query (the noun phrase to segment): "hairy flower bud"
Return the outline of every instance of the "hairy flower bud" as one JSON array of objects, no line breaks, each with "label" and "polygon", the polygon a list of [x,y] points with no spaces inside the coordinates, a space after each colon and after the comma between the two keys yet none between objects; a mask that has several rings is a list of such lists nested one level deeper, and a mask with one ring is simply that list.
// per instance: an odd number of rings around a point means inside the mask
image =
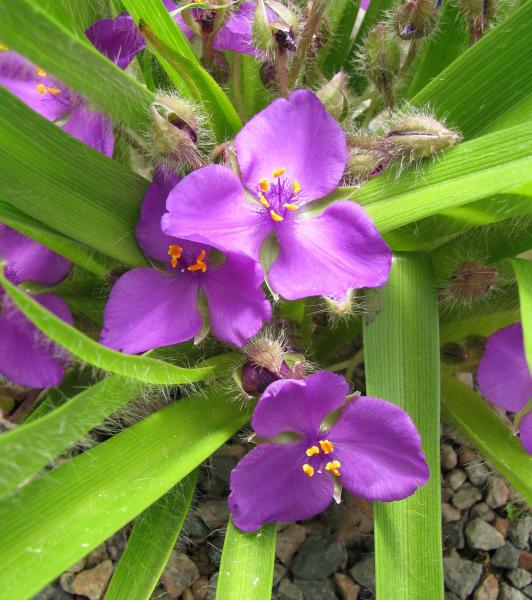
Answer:
[{"label": "hairy flower bud", "polygon": [[318,97],[325,106],[327,110],[336,120],[341,121],[347,116],[349,108],[348,79],[347,73],[339,72],[329,81],[323,85],[317,93]]},{"label": "hairy flower bud", "polygon": [[432,0],[406,0],[408,1],[398,6],[393,15],[393,26],[399,37],[404,40],[419,39],[427,36],[434,30],[437,20],[437,8]]},{"label": "hairy flower bud", "polygon": [[466,303],[480,300],[490,292],[497,277],[498,272],[498,268],[476,261],[466,261],[458,267],[446,286],[445,297]]},{"label": "hairy flower bud", "polygon": [[384,159],[383,156],[376,151],[372,150],[354,148],[349,152],[346,170],[347,177],[355,182],[358,181],[364,181],[373,173],[377,172],[382,164]]},{"label": "hairy flower bud", "polygon": [[460,11],[468,22],[470,29],[470,40],[471,44],[475,43],[483,34],[486,30],[496,11],[496,0],[459,0],[458,5]]},{"label": "hairy flower bud", "polygon": [[391,129],[384,137],[384,141],[393,153],[400,154],[411,160],[424,158],[435,154],[459,142],[461,138],[458,134],[445,127],[432,117],[417,114],[401,116],[401,117],[396,120]]}]

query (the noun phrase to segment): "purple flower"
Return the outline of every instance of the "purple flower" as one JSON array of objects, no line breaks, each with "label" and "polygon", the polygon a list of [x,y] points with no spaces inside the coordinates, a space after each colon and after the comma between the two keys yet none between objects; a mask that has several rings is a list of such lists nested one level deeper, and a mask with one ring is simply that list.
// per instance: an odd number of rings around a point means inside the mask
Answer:
[{"label": "purple flower", "polygon": [[[518,322],[497,331],[489,337],[484,354],[479,364],[477,375],[478,383],[482,395],[489,401],[505,410],[516,413],[522,411],[532,399],[532,378],[525,354],[522,324]],[[520,426],[520,435],[523,445],[527,451],[532,454],[532,413],[530,412],[521,419]]]},{"label": "purple flower", "polygon": [[[54,122],[67,119],[62,128],[75,138],[107,156],[113,156],[114,138],[110,121],[102,113],[91,110],[87,105],[86,100],[49,75],[46,71],[34,65],[13,51],[0,51],[0,84],[42,116]],[[126,67],[135,55],[145,44],[130,17],[122,16],[114,20],[106,19],[96,22],[86,30],[86,35],[96,48],[122,68]]]},{"label": "purple flower", "polygon": [[151,268],[136,268],[123,275],[114,286],[104,312],[104,327],[101,338],[105,345],[130,353],[136,353],[154,348],[183,342],[198,335],[202,328],[202,318],[198,304],[201,297],[206,300],[210,326],[214,335],[222,341],[241,346],[261,329],[263,322],[271,318],[271,307],[262,289],[263,273],[260,265],[247,257],[230,253],[224,257],[209,245],[183,241],[166,235],[161,231],[160,222],[168,192],[177,183],[177,177],[157,172],[147,192],[141,210],[141,218],[136,230],[137,241],[147,256],[155,261],[167,263],[166,272]]},{"label": "purple flower", "polygon": [[[336,481],[353,494],[368,500],[393,501],[407,497],[428,480],[429,470],[420,447],[420,437],[409,416],[398,407],[379,398],[363,397],[345,402],[349,387],[343,377],[326,371],[320,371],[302,380],[279,380],[270,385],[259,400],[251,424],[260,438],[269,438],[288,432],[298,434],[299,440],[291,443],[261,443],[243,458],[230,475],[231,493],[228,500],[232,518],[236,526],[245,531],[253,531],[266,523],[291,521],[308,519],[325,510],[333,497]],[[341,407],[341,414],[333,426],[323,427],[324,420]]]},{"label": "purple flower", "polygon": [[345,134],[315,95],[306,89],[291,93],[290,99],[278,99],[248,122],[238,134],[235,141],[242,181],[228,168],[212,165],[198,170],[185,177],[170,193],[167,203],[168,212],[161,221],[166,234],[206,244],[212,244],[226,251],[240,252],[258,261],[262,243],[271,235],[277,236],[280,250],[269,271],[269,281],[272,288],[289,300],[321,294],[342,301],[350,289],[380,286],[386,283],[391,263],[391,252],[362,207],[350,201],[335,202],[317,216],[308,216],[308,204],[325,196],[335,188],[342,177],[347,155]]},{"label": "purple flower", "polygon": [[[67,361],[67,353],[43,335],[17,308],[1,289],[0,291],[0,375],[17,384],[29,387],[45,387],[57,385],[61,381]],[[49,286],[56,284],[67,275],[71,265],[69,261],[50,250],[5,225],[0,223],[0,258],[8,263],[5,268],[6,277],[12,282],[16,284],[26,281],[33,281]],[[67,323],[72,324],[72,317],[66,303],[59,297],[52,294],[40,294],[33,298]]]}]

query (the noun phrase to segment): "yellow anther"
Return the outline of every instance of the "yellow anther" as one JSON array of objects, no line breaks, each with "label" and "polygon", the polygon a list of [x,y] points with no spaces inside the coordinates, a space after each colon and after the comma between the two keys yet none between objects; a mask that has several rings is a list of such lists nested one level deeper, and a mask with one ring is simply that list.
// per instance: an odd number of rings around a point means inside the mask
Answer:
[{"label": "yellow anther", "polygon": [[270,208],[270,205],[267,199],[261,194],[259,196],[259,201],[263,207],[264,206],[266,208]]},{"label": "yellow anther", "polygon": [[299,182],[295,181],[292,184],[292,190],[294,194],[298,194],[301,189],[301,186]]},{"label": "yellow anther", "polygon": [[284,218],[276,212],[274,210],[270,210],[270,215],[273,220],[277,222],[280,222],[284,220]]},{"label": "yellow anther", "polygon": [[200,269],[203,273],[207,271],[207,266],[204,260],[206,255],[206,251],[202,250],[199,255],[197,259],[195,264],[188,267],[187,269],[192,272],[199,271]]},{"label": "yellow anther", "polygon": [[320,439],[319,444],[324,454],[328,454],[334,451],[334,447],[332,443],[328,440],[327,439],[325,440],[321,440]]},{"label": "yellow anther", "polygon": [[171,258],[171,264],[172,268],[176,268],[177,266],[178,259],[181,257],[182,253],[182,249],[179,245],[173,244],[169,246],[168,254]]},{"label": "yellow anther", "polygon": [[41,83],[36,86],[37,91],[42,95],[44,95],[46,92],[46,86],[43,84]]},{"label": "yellow anther", "polygon": [[311,465],[307,464],[304,464],[302,467],[303,471],[308,477],[312,477],[314,474],[314,469]]},{"label": "yellow anther", "polygon": [[284,168],[278,168],[273,171],[272,174],[273,177],[278,177],[282,175],[286,172],[286,169]]},{"label": "yellow anther", "polygon": [[0,51],[3,52],[7,51],[10,49],[5,45],[0,43]]},{"label": "yellow anther", "polygon": [[333,460],[335,461],[328,462],[325,467],[326,470],[333,473],[335,476],[339,477],[340,475],[340,471],[339,471],[341,464],[338,460]]},{"label": "yellow anther", "polygon": [[53,95],[56,95],[60,93],[61,91],[59,88],[47,87],[47,92]]},{"label": "yellow anther", "polygon": [[306,454],[308,457],[312,457],[314,455],[319,454],[319,449],[316,445],[312,446],[306,450]]},{"label": "yellow anther", "polygon": [[45,77],[47,74],[45,70],[39,67],[36,67],[36,72],[39,77]]},{"label": "yellow anther", "polygon": [[259,182],[259,185],[262,192],[267,192],[270,188],[270,186],[268,180],[265,178],[261,178]]},{"label": "yellow anther", "polygon": [[286,203],[282,206],[288,210],[291,211],[295,211],[299,209],[299,206],[296,205],[291,203]]}]

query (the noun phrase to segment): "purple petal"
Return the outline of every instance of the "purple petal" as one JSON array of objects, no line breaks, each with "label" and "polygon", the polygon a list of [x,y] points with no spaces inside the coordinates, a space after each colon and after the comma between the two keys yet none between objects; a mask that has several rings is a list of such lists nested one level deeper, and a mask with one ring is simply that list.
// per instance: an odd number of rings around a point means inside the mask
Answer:
[{"label": "purple petal", "polygon": [[291,94],[288,100],[280,98],[271,103],[268,107],[251,119],[237,135],[235,139],[239,164],[245,186],[251,191],[255,191],[261,178],[271,178],[274,170],[280,168],[286,168],[286,176],[301,183],[301,190],[298,197],[303,203],[323,197],[337,186],[343,173],[347,156],[345,136],[340,126],[329,114],[318,98],[310,90],[302,89]]},{"label": "purple petal", "polygon": [[107,117],[101,113],[90,110],[84,103],[80,103],[77,107],[73,109],[68,119],[62,127],[62,129],[80,141],[109,157],[112,157],[114,146],[114,137],[111,124]]},{"label": "purple petal", "polygon": [[264,322],[271,320],[271,307],[261,287],[264,279],[263,271],[259,264],[245,256],[233,255],[228,255],[225,261],[220,267],[207,270],[202,280],[204,289],[207,299],[210,322],[213,334],[222,341],[241,347],[252,337],[259,332]]},{"label": "purple petal", "polygon": [[177,13],[173,18],[176,23],[183,32],[186,37],[190,40],[194,35],[194,33],[188,26],[185,22],[181,14],[182,13]]},{"label": "purple petal", "polygon": [[243,253],[257,260],[261,243],[272,229],[272,221],[263,218],[263,211],[258,211],[245,198],[241,183],[237,176],[227,168],[216,165],[212,165],[197,170],[188,175],[170,192],[167,202],[168,213],[162,217],[162,229],[167,235],[211,245],[223,251]]},{"label": "purple petal", "polygon": [[269,278],[272,288],[285,298],[291,300],[317,295],[327,296],[340,300],[344,299],[348,290],[366,287],[376,287],[386,284],[390,269],[392,254],[370,219],[362,208],[353,202],[344,201],[334,203],[318,216],[306,219],[300,218],[291,223],[282,224],[277,229],[281,250],[279,255],[270,269]]},{"label": "purple petal", "polygon": [[16,284],[26,281],[34,281],[48,286],[55,285],[67,275],[71,266],[69,261],[56,253],[4,224],[0,223],[0,258],[4,258],[7,262],[6,274],[9,280]]},{"label": "purple petal", "polygon": [[[67,359],[66,353],[42,334],[7,297],[5,297],[3,311],[0,317],[0,374],[12,382],[19,385],[38,388],[58,385],[62,379]],[[66,322],[72,325],[72,317],[68,308],[64,301],[57,296],[49,294],[42,294],[33,298],[39,303]]]},{"label": "purple petal", "polygon": [[532,412],[528,412],[522,419],[521,418],[519,435],[524,448],[527,452],[532,455]]},{"label": "purple petal", "polygon": [[145,255],[157,261],[166,262],[168,258],[167,252],[170,245],[177,243],[175,238],[164,234],[161,228],[161,217],[166,211],[166,200],[170,192],[177,184],[179,180],[178,176],[173,173],[167,172],[161,169],[156,169],[153,179],[145,194],[141,208],[141,216],[135,231],[136,238]]},{"label": "purple petal", "polygon": [[260,437],[271,437],[286,432],[300,433],[309,439],[314,439],[319,432],[321,424],[325,417],[341,406],[348,392],[348,384],[342,376],[326,371],[319,371],[302,380],[280,380],[273,383],[269,386],[260,398],[252,418],[252,426]]},{"label": "purple petal", "polygon": [[33,110],[49,120],[54,121],[61,119],[69,112],[78,97],[62,84],[50,77],[31,63],[13,51],[0,52],[0,85],[16,96]]},{"label": "purple petal", "polygon": [[114,19],[103,19],[96,22],[85,31],[86,36],[97,49],[119,67],[125,69],[130,63],[138,52],[146,47],[146,43],[137,28],[132,18],[128,15],[122,15]]},{"label": "purple petal", "polygon": [[345,488],[355,495],[371,501],[391,501],[404,498],[415,492],[417,488],[425,484],[429,477],[429,469],[420,446],[421,442],[419,434],[409,416],[400,408],[379,398],[361,397],[346,405],[338,422],[327,432],[327,437],[334,443],[334,459],[340,460],[340,481]]},{"label": "purple petal", "polygon": [[231,14],[223,25],[216,34],[213,43],[214,50],[229,50],[252,55],[259,55],[252,43],[252,26],[255,10],[255,5],[250,1],[239,6],[236,12]]},{"label": "purple petal", "polygon": [[304,452],[307,446],[304,441],[294,444],[279,445],[275,444],[261,444],[245,456],[232,472],[230,480],[231,492],[228,502],[234,525],[245,531],[254,531],[266,523],[282,522],[309,519],[326,509],[333,496],[333,480],[326,474],[316,474],[310,478],[302,471],[302,465],[309,461]]},{"label": "purple petal", "polygon": [[490,336],[487,343],[485,352],[479,364],[477,375],[478,383],[481,393],[487,400],[508,411],[517,412],[523,409],[532,396],[532,378],[525,355],[522,326],[520,322],[518,322],[499,330]]},{"label": "purple petal", "polygon": [[201,319],[197,306],[198,285],[196,279],[188,274],[169,276],[151,268],[135,268],[119,278],[112,290],[104,312],[104,326],[101,336],[102,343],[114,349],[133,354],[155,348],[183,342],[195,336],[201,328]]}]

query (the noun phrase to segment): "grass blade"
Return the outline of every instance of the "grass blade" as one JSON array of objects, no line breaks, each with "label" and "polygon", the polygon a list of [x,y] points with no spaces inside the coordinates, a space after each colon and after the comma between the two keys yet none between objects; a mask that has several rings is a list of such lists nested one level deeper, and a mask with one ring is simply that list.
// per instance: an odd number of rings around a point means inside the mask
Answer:
[{"label": "grass blade", "polygon": [[136,520],[124,552],[117,566],[105,595],[105,600],[149,600],[153,591],[168,560],[188,512],[196,485],[197,471],[194,471],[142,513]]},{"label": "grass blade", "polygon": [[272,592],[272,585],[275,557],[276,525],[266,525],[256,532],[252,533],[245,533],[236,528],[230,519],[228,523],[221,561],[216,593],[216,600],[232,600],[239,598],[250,600],[270,600]]},{"label": "grass blade", "polygon": [[525,350],[529,367],[532,372],[532,262],[524,259],[515,259],[511,261],[517,278],[519,292],[521,319],[523,327],[525,346]]},{"label": "grass blade", "polygon": [[429,260],[424,255],[404,254],[395,257],[389,281],[386,287],[369,291],[369,304],[377,309],[372,321],[363,326],[366,381],[368,394],[380,397],[397,404],[409,413],[421,434],[423,449],[432,474],[429,482],[412,496],[402,501],[375,505],[375,551],[377,596],[391,600],[443,600],[443,586],[441,532],[439,446],[440,434],[438,313]]},{"label": "grass blade", "polygon": [[[359,0],[345,0],[336,3],[328,9],[334,11],[334,21],[331,28],[330,40],[324,49],[320,52],[318,60],[322,70],[326,77],[331,77],[341,70],[349,55],[353,41],[351,36],[359,11]],[[341,7],[333,6],[338,3]]]}]

